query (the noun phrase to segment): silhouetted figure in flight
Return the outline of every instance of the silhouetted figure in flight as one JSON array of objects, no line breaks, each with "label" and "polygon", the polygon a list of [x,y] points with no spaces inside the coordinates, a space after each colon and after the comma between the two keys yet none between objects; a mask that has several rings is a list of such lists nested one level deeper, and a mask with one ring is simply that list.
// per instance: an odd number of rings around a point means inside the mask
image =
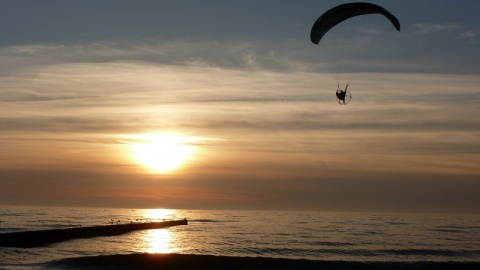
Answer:
[{"label": "silhouetted figure in flight", "polygon": [[337,84],[337,88],[336,95],[339,100],[343,102],[344,106],[345,104],[345,98],[349,84],[346,85],[345,90],[341,90],[339,86],[339,84]]}]

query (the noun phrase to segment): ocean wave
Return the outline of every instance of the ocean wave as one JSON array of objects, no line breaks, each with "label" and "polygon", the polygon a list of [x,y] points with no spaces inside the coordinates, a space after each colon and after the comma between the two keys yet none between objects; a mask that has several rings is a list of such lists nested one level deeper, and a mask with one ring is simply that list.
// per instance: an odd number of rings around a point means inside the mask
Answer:
[{"label": "ocean wave", "polygon": [[460,256],[465,257],[475,257],[480,258],[480,250],[459,250],[437,249],[387,249],[377,251],[380,253],[397,255],[408,256],[430,256],[451,257],[456,257]]},{"label": "ocean wave", "polygon": [[353,246],[357,244],[346,242],[335,242],[321,241],[318,241],[309,243],[315,246]]},{"label": "ocean wave", "polygon": [[209,219],[192,219],[188,221],[191,222],[195,222],[210,223],[219,222],[219,220]]},{"label": "ocean wave", "polygon": [[437,226],[433,228],[429,229],[432,231],[438,232],[455,233],[464,233],[466,228],[462,226],[457,226],[449,225],[447,226]]},{"label": "ocean wave", "polygon": [[31,214],[19,212],[6,212],[0,211],[0,215],[6,217],[17,217],[26,216],[30,216]]},{"label": "ocean wave", "polygon": [[241,221],[239,220],[221,219],[223,220],[215,219],[189,219],[189,222],[207,223],[241,223]]},{"label": "ocean wave", "polygon": [[[448,250],[426,249],[373,249],[349,248],[354,244],[327,242],[320,242],[319,244],[326,246],[325,248],[312,246],[304,247],[248,247],[240,248],[236,247],[231,249],[224,249],[223,252],[231,254],[242,254],[248,256],[249,254],[275,256],[275,257],[282,256],[286,257],[311,258],[320,257],[324,258],[341,256],[347,258],[357,258],[361,257],[366,258],[381,258],[385,257],[392,258],[401,256],[405,260],[417,258],[450,258],[454,259],[459,258],[469,258],[478,261],[480,260],[480,250]],[[328,248],[329,245],[333,247],[337,246],[339,248]]]},{"label": "ocean wave", "polygon": [[407,225],[410,223],[395,221],[386,221],[385,224],[399,226]]},{"label": "ocean wave", "polygon": [[241,247],[234,247],[230,249],[224,249],[223,252],[232,255],[236,255],[240,254],[246,256],[248,256],[252,254],[273,257],[303,258],[316,258],[323,257],[323,258],[335,256],[343,256],[352,258],[357,257],[374,257],[379,255],[377,251],[373,250],[357,249],[328,248],[299,247]]}]

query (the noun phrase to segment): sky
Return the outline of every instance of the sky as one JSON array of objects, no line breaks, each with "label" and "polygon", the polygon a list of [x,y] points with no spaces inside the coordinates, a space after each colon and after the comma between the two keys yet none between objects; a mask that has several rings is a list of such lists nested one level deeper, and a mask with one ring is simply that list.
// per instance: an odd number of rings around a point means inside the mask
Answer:
[{"label": "sky", "polygon": [[[319,15],[343,1],[288,1],[284,0],[200,1],[101,1],[20,0],[0,2],[0,205],[96,206],[101,207],[209,209],[262,209],[335,211],[480,212],[480,88],[480,16],[480,2],[475,0],[451,1],[435,0],[375,1],[396,16],[402,25],[400,33],[381,15],[362,16],[348,20],[334,28],[316,45],[310,42],[310,29]],[[354,98],[347,106],[339,105],[334,98],[338,83],[342,89],[347,85]]]}]

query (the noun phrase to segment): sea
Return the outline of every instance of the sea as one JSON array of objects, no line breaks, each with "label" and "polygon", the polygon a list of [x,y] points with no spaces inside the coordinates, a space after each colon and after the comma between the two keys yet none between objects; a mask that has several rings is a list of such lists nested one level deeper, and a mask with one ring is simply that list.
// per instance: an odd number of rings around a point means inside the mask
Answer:
[{"label": "sea", "polygon": [[199,210],[147,209],[85,208],[6,206],[0,206],[0,233],[80,227],[140,222],[187,219],[188,225],[152,230],[137,231],[117,236],[110,236],[71,240],[40,247],[26,248],[0,247],[0,269],[54,269],[56,262],[69,258],[88,257],[104,255],[157,253],[164,254],[187,254],[244,257],[299,259],[339,262],[360,262],[366,264],[377,262],[414,265],[422,262],[445,263],[480,263],[480,214],[366,213],[298,211]]}]

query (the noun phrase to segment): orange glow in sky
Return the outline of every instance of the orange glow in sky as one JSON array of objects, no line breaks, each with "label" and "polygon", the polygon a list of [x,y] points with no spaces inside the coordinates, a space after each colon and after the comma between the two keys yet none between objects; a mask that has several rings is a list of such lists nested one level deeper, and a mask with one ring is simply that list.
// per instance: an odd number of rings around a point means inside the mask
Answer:
[{"label": "orange glow in sky", "polygon": [[[480,109],[480,64],[478,50],[480,42],[480,20],[476,11],[480,1],[445,1],[445,5],[432,5],[436,1],[428,0],[412,9],[405,1],[385,1],[385,7],[399,18],[403,29],[398,33],[383,16],[367,16],[328,33],[319,45],[312,44],[309,35],[312,25],[322,12],[332,8],[331,1],[313,1],[300,5],[292,1],[280,1],[268,8],[274,16],[266,16],[256,1],[220,1],[214,6],[194,1],[151,1],[143,5],[117,4],[108,6],[108,12],[116,16],[98,16],[105,5],[92,1],[77,1],[72,4],[41,5],[33,1],[0,1],[0,10],[4,11],[0,25],[0,191],[0,205],[104,206],[109,207],[191,209],[265,209],[351,211],[480,212],[480,121],[477,116]],[[335,93],[338,87],[345,89],[346,84],[354,99],[345,107],[337,103]]]}]

